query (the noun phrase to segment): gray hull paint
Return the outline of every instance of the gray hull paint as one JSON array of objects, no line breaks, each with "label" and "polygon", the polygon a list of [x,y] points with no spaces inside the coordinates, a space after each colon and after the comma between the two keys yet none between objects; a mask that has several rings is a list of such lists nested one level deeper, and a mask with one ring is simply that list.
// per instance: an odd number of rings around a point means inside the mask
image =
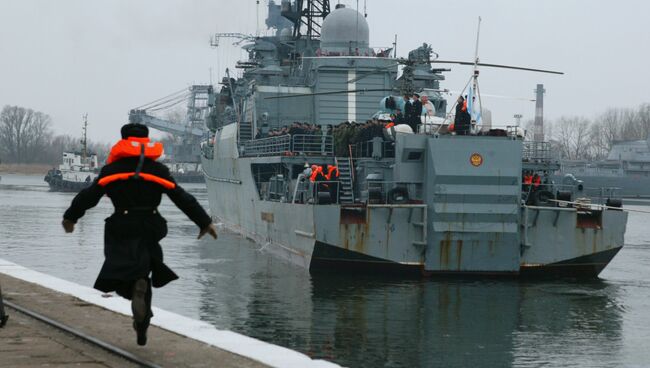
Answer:
[{"label": "gray hull paint", "polygon": [[250,166],[255,162],[269,162],[264,158],[238,158],[235,124],[224,128],[216,137],[220,144],[215,145],[215,157],[221,157],[210,160],[203,158],[203,168],[206,179],[208,198],[212,215],[230,229],[239,233],[262,245],[264,249],[303,267],[309,266],[314,246],[314,225],[313,206],[294,204],[280,204],[276,202],[261,201],[254,183]]},{"label": "gray hull paint", "polygon": [[[626,197],[650,197],[650,177],[646,177],[640,176],[636,177],[632,176],[591,176],[578,174],[574,174],[576,178],[583,181],[588,188],[620,188],[615,191],[620,195]],[[561,182],[563,176],[557,176],[553,178],[557,182]]]},{"label": "gray hull paint", "polygon": [[[214,159],[204,159],[203,163],[212,214],[230,228],[261,244],[264,249],[308,269],[317,243],[339,249],[338,261],[362,261],[413,266],[426,273],[499,273],[516,275],[523,269],[537,268],[622,248],[627,212],[612,210],[595,211],[588,215],[571,208],[521,206],[520,202],[521,142],[490,137],[435,138],[412,135],[398,139],[396,161],[400,161],[399,149],[421,149],[427,152],[426,158],[418,163],[423,180],[424,201],[420,204],[344,206],[332,205],[294,204],[260,200],[252,175],[251,163],[282,162],[282,157],[238,158],[235,125],[226,127],[217,134]],[[394,180],[405,182],[414,179],[412,170],[404,170],[410,163],[394,165]],[[471,165],[470,156],[479,151],[484,162],[477,166]],[[594,274],[599,273],[607,261]]]}]

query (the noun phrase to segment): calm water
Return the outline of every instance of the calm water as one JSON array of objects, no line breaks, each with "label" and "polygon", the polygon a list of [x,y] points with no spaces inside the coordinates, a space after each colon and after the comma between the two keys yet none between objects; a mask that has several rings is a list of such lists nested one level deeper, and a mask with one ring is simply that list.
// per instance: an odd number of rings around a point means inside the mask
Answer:
[{"label": "calm water", "polygon": [[[650,241],[647,237],[650,214],[631,213],[626,237],[627,245],[601,275],[601,280],[587,283],[559,282],[401,280],[342,276],[313,275],[260,252],[257,245],[222,230],[218,241],[196,240],[197,228],[166,199],[159,210],[169,221],[169,236],[162,242],[167,262],[182,278],[166,287],[155,291],[154,302],[156,306],[271,342],[352,367],[462,367],[479,366],[502,367],[575,367],[650,366]],[[74,234],[65,234],[59,225],[62,214],[72,198],[72,194],[50,193],[40,176],[3,175],[0,185],[0,257],[33,269],[91,287],[102,262],[103,221],[113,210],[106,197],[78,223]],[[187,185],[190,191],[206,205],[206,191],[199,185]],[[650,207],[627,206],[631,208],[650,211]]]}]

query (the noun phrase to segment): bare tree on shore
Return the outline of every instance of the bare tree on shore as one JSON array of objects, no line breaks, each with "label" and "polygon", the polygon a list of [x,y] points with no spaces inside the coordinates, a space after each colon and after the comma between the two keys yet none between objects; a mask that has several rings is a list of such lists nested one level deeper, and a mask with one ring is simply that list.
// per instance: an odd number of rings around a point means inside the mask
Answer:
[{"label": "bare tree on shore", "polygon": [[553,134],[547,135],[553,142],[554,146],[564,159],[579,160],[603,160],[611,149],[613,144],[619,141],[644,140],[650,138],[650,103],[645,103],[635,108],[609,108],[592,120],[581,117],[563,117],[544,126],[551,126]]},{"label": "bare tree on shore", "polygon": [[11,162],[17,162],[30,163],[41,162],[47,156],[44,150],[51,135],[50,127],[51,121],[49,116],[43,113],[30,109],[17,106],[5,106],[0,113],[0,152],[6,161]]},{"label": "bare tree on shore", "polygon": [[556,138],[562,157],[573,160],[575,160],[587,157],[590,143],[589,136],[589,131],[590,121],[585,118],[575,116],[577,117],[561,117],[555,124]]}]

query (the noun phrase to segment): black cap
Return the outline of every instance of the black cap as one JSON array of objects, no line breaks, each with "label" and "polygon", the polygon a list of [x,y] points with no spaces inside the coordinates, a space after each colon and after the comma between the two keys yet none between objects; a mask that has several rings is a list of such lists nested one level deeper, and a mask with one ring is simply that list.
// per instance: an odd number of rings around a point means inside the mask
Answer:
[{"label": "black cap", "polygon": [[129,137],[145,138],[148,137],[149,131],[147,126],[142,124],[134,123],[130,123],[125,125],[121,128],[121,135],[123,140]]},{"label": "black cap", "polygon": [[421,96],[417,93],[413,93],[413,96],[418,98]]}]

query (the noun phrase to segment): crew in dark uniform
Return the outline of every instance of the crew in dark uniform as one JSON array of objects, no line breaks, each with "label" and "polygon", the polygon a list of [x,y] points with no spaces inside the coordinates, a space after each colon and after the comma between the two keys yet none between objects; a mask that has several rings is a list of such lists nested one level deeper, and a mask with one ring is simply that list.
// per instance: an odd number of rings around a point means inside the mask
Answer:
[{"label": "crew in dark uniform", "polygon": [[454,129],[458,135],[468,135],[470,132],[471,120],[471,116],[467,111],[467,107],[464,98],[461,96],[459,96],[456,106],[455,114]]},{"label": "crew in dark uniform", "polygon": [[404,100],[404,107],[403,111],[404,123],[409,124],[410,124],[410,120],[413,113],[413,105],[410,98],[412,96],[409,94],[404,94],[403,98]]},{"label": "crew in dark uniform", "polygon": [[414,133],[417,133],[417,128],[421,123],[422,107],[422,103],[419,98],[419,94],[414,93],[412,102],[411,115],[407,118],[409,126],[411,127]]},{"label": "crew in dark uniform", "polygon": [[146,333],[152,314],[151,310],[152,286],[159,288],[179,277],[163,263],[163,253],[159,241],[167,235],[167,223],[157,210],[163,192],[200,228],[199,239],[207,233],[216,239],[217,234],[211,219],[194,197],[177,185],[166,166],[156,161],[163,153],[162,144],[149,142],[147,126],[139,124],[127,124],[121,128],[122,139],[112,147],[107,163],[91,185],[78,193],[65,213],[62,224],[66,232],[72,232],[76,222],[106,194],[115,206],[115,212],[106,219],[104,242],[105,260],[94,286],[98,291],[113,292],[131,301],[134,322],[133,326],[137,333],[137,344],[146,345]]}]

